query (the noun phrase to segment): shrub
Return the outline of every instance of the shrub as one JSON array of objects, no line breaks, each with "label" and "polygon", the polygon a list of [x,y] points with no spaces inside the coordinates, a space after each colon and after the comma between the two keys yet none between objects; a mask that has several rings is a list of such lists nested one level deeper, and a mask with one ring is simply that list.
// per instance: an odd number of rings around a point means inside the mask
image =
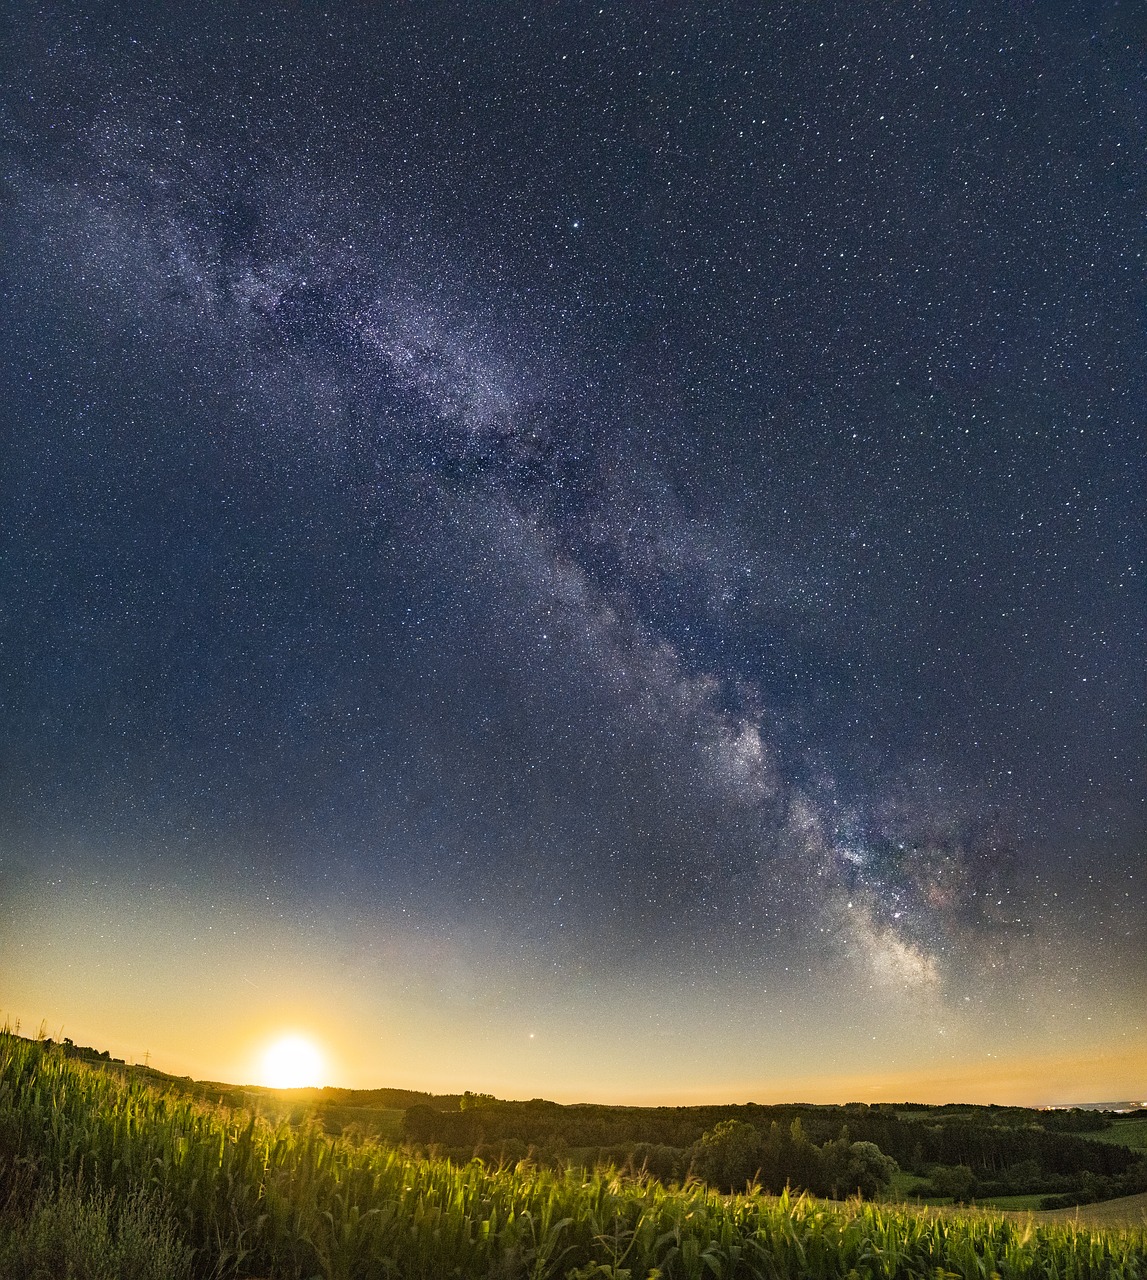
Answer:
[{"label": "shrub", "polygon": [[25,1215],[8,1214],[0,1223],[0,1276],[29,1280],[151,1280],[185,1280],[191,1276],[192,1254],[180,1237],[174,1222],[159,1202],[140,1189],[123,1198],[98,1190],[86,1195],[68,1183],[43,1192]]}]

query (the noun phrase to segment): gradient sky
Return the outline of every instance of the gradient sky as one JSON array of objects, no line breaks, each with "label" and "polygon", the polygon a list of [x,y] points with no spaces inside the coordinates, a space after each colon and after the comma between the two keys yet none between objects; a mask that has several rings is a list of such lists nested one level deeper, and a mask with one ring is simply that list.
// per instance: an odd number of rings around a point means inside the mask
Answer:
[{"label": "gradient sky", "polygon": [[324,1046],[330,1082],[614,1101],[923,1099],[1043,1103],[1142,1097],[1147,1091],[1147,824],[1145,820],[1145,563],[1144,10],[1128,3],[937,6],[820,4],[82,5],[6,5],[0,117],[3,323],[0,458],[0,1015],[183,1074],[248,1081],[267,1038],[295,1029]]}]

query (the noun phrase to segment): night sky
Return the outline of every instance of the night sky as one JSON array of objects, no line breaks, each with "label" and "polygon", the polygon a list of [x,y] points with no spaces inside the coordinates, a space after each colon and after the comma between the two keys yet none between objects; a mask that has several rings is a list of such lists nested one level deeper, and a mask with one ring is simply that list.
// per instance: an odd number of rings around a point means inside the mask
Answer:
[{"label": "night sky", "polygon": [[1060,1103],[1147,1094],[1147,842],[1145,760],[1145,9],[1132,3],[1017,3],[1006,5],[698,4],[7,5],[1,39],[0,1016],[200,1078],[249,1079],[268,1036],[294,1029],[323,1046],[329,1082],[613,1101],[927,1099]]}]

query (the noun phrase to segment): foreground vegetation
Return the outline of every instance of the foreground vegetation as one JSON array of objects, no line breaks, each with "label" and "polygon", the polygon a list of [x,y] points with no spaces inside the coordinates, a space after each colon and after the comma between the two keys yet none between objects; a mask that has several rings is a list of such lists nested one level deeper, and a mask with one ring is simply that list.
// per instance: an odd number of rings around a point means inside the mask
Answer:
[{"label": "foreground vegetation", "polygon": [[1135,1228],[1147,1233],[1147,1192],[1139,1195],[1041,1213],[1041,1220],[1049,1222],[1070,1222],[1083,1223],[1092,1228]]},{"label": "foreground vegetation", "polygon": [[[718,1190],[738,1192],[751,1180],[773,1195],[789,1188],[836,1200],[861,1192],[863,1197],[1042,1211],[1132,1196],[1147,1191],[1147,1111],[1120,1113],[1089,1109],[1045,1109],[957,1104],[721,1105],[640,1107],[591,1104],[561,1105],[541,1099],[515,1103],[476,1093],[436,1095],[411,1090],[312,1088],[281,1092],[259,1087],[197,1081],[119,1062],[119,1069],[166,1089],[295,1124],[315,1122],[329,1134],[373,1138],[464,1164],[476,1157],[492,1168],[525,1161],[551,1169],[614,1167],[632,1173],[643,1172],[668,1185],[698,1178]],[[108,1053],[63,1041],[68,1055],[115,1067]]]},{"label": "foreground vegetation", "polygon": [[12,1035],[0,1035],[0,1276],[85,1278],[242,1277],[308,1278],[570,1277],[574,1280],[645,1280],[694,1277],[927,1277],[938,1280],[1038,1277],[1147,1280],[1147,1241],[1142,1233],[1101,1233],[1066,1225],[1039,1227],[995,1216],[950,1216],[855,1201],[843,1204],[757,1195],[724,1196],[695,1183],[679,1189],[609,1173],[461,1164],[254,1117],[168,1092]]},{"label": "foreground vegetation", "polygon": [[933,1203],[1012,1203],[1023,1196],[1031,1208],[1057,1208],[1147,1192],[1147,1158],[1121,1138],[1137,1134],[1140,1121],[1087,1110],[1041,1111],[1019,1107],[878,1105],[813,1106],[800,1104],[637,1108],[588,1105],[562,1106],[541,1100],[524,1103],[464,1094],[459,1106],[440,1099],[407,1107],[401,1129],[408,1141],[464,1161],[475,1153],[494,1164],[524,1157],[551,1166],[614,1164],[645,1170],[668,1184],[696,1176],[720,1190],[736,1191],[754,1177],[765,1190],[778,1194],[788,1186],[838,1200],[859,1191],[867,1198],[883,1197],[891,1184],[901,1195]]}]

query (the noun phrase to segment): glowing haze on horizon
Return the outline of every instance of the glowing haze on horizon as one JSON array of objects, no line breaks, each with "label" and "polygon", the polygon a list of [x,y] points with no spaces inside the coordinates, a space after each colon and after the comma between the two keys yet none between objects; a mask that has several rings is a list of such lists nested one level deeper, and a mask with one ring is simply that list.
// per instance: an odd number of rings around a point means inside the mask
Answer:
[{"label": "glowing haze on horizon", "polygon": [[[3,551],[0,562],[0,1016],[183,1075],[622,1102],[958,1100],[1053,1104],[1141,1097],[1147,1088],[1147,924],[1143,669],[1147,379],[1141,310],[1144,119],[1131,17],[1116,5],[1087,17],[1060,4],[971,14],[775,6],[334,8],[267,15],[125,4],[97,17],[67,2],[8,6],[0,55]],[[290,1034],[301,1046],[268,1068],[267,1049]]]}]

